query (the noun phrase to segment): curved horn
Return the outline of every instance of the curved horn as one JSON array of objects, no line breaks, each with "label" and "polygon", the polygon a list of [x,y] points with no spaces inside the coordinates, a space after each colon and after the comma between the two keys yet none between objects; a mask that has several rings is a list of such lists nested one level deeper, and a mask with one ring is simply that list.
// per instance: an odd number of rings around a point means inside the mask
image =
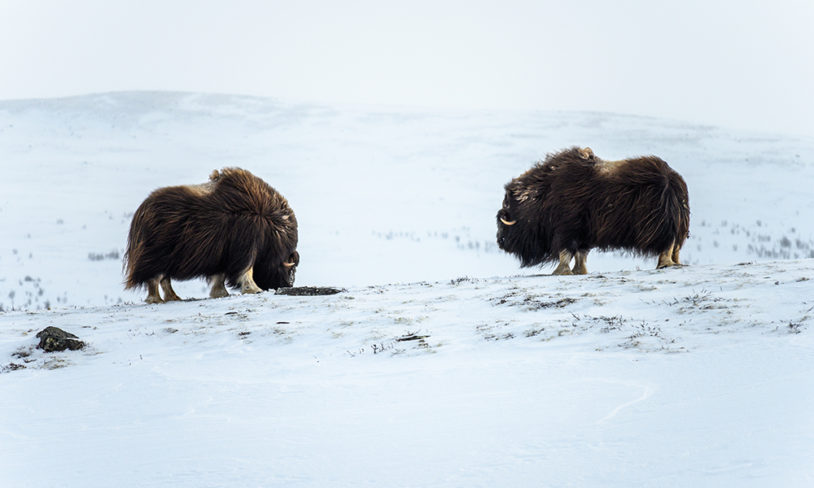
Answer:
[{"label": "curved horn", "polygon": [[290,268],[296,265],[296,263],[292,262],[285,261],[287,262],[283,262],[282,265],[287,268]]},{"label": "curved horn", "polygon": [[511,226],[516,224],[517,222],[516,220],[512,221],[508,221],[504,219],[501,216],[500,220],[502,223],[508,226]]}]

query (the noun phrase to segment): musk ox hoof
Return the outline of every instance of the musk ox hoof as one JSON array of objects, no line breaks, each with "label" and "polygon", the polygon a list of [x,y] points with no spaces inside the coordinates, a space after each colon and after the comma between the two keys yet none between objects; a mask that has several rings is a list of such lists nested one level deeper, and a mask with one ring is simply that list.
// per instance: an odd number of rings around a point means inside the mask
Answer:
[{"label": "musk ox hoof", "polygon": [[241,293],[246,294],[254,294],[261,293],[263,290],[258,287],[259,286],[253,285],[249,285],[251,286],[243,286],[241,289]]},{"label": "musk ox hoof", "polygon": [[210,298],[224,298],[229,296],[229,292],[224,289],[220,290],[212,290],[210,293]]},{"label": "musk ox hoof", "polygon": [[145,299],[145,303],[150,304],[157,304],[164,303],[164,300],[159,297],[155,297],[149,296]]},{"label": "musk ox hoof", "polygon": [[562,270],[558,269],[551,274],[554,275],[573,275],[574,273],[569,269]]}]

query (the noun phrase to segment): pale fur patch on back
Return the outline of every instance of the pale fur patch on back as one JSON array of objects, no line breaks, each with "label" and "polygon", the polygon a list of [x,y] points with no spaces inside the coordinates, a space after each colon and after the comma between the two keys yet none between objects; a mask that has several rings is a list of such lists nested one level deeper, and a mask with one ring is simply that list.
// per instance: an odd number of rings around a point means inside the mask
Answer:
[{"label": "pale fur patch on back", "polygon": [[195,194],[197,196],[203,196],[211,194],[215,187],[215,180],[211,180],[211,181],[204,183],[196,185],[186,185],[185,187]]},{"label": "pale fur patch on back", "polygon": [[607,161],[601,160],[597,162],[596,168],[599,173],[605,175],[611,174],[615,172],[624,165],[628,161],[624,160],[612,161]]}]

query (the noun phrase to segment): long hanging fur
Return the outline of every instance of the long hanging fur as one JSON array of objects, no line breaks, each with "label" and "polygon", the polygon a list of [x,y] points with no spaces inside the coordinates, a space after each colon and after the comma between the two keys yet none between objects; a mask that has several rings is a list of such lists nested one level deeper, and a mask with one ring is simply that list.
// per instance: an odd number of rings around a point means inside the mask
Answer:
[{"label": "long hanging fur", "polygon": [[[619,249],[642,255],[658,255],[676,245],[679,249],[688,237],[690,216],[687,187],[682,177],[658,157],[650,156],[611,162],[600,160],[590,150],[575,147],[548,155],[546,159],[506,185],[504,203],[497,216],[499,248],[517,256],[524,267],[558,261],[560,251],[585,252],[595,248],[603,250]],[[500,219],[517,222],[509,227]]]},{"label": "long hanging fur", "polygon": [[124,261],[126,272],[126,288],[136,288],[159,276],[180,280],[211,276],[225,272],[228,286],[236,287],[239,276],[253,265],[255,282],[262,289],[293,285],[293,269],[282,265],[286,261],[300,261],[296,250],[298,235],[296,218],[286,199],[264,181],[245,170],[237,168],[227,168],[211,174],[209,182],[199,185],[166,187],[155,190],[137,209],[132,219]]}]

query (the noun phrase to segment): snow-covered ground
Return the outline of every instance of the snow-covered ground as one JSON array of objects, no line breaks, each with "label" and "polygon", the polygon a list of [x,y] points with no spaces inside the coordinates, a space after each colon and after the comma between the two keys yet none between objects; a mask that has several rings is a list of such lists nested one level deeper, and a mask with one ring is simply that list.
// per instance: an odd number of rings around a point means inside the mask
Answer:
[{"label": "snow-covered ground", "polygon": [[[403,108],[306,106],[248,97],[170,93],[118,93],[63,99],[0,102],[0,450],[0,486],[812,486],[814,477],[814,345],[810,331],[814,314],[814,140],[746,133],[665,120],[595,113],[433,112]],[[598,252],[590,256],[588,277],[550,277],[550,269],[522,269],[494,245],[495,219],[505,183],[549,152],[571,145],[590,146],[606,160],[651,153],[665,158],[688,181],[692,213],[691,237],[681,256],[691,267],[656,271],[654,261]],[[298,215],[301,259],[296,285],[344,286],[346,292],[321,298],[266,294],[209,300],[202,280],[175,287],[188,301],[155,306],[142,304],[143,294],[122,290],[121,257],[132,211],[155,187],[204,181],[212,168],[246,167],[283,192]],[[51,324],[74,333],[89,344],[84,351],[46,354],[34,348],[36,332]]]}]

